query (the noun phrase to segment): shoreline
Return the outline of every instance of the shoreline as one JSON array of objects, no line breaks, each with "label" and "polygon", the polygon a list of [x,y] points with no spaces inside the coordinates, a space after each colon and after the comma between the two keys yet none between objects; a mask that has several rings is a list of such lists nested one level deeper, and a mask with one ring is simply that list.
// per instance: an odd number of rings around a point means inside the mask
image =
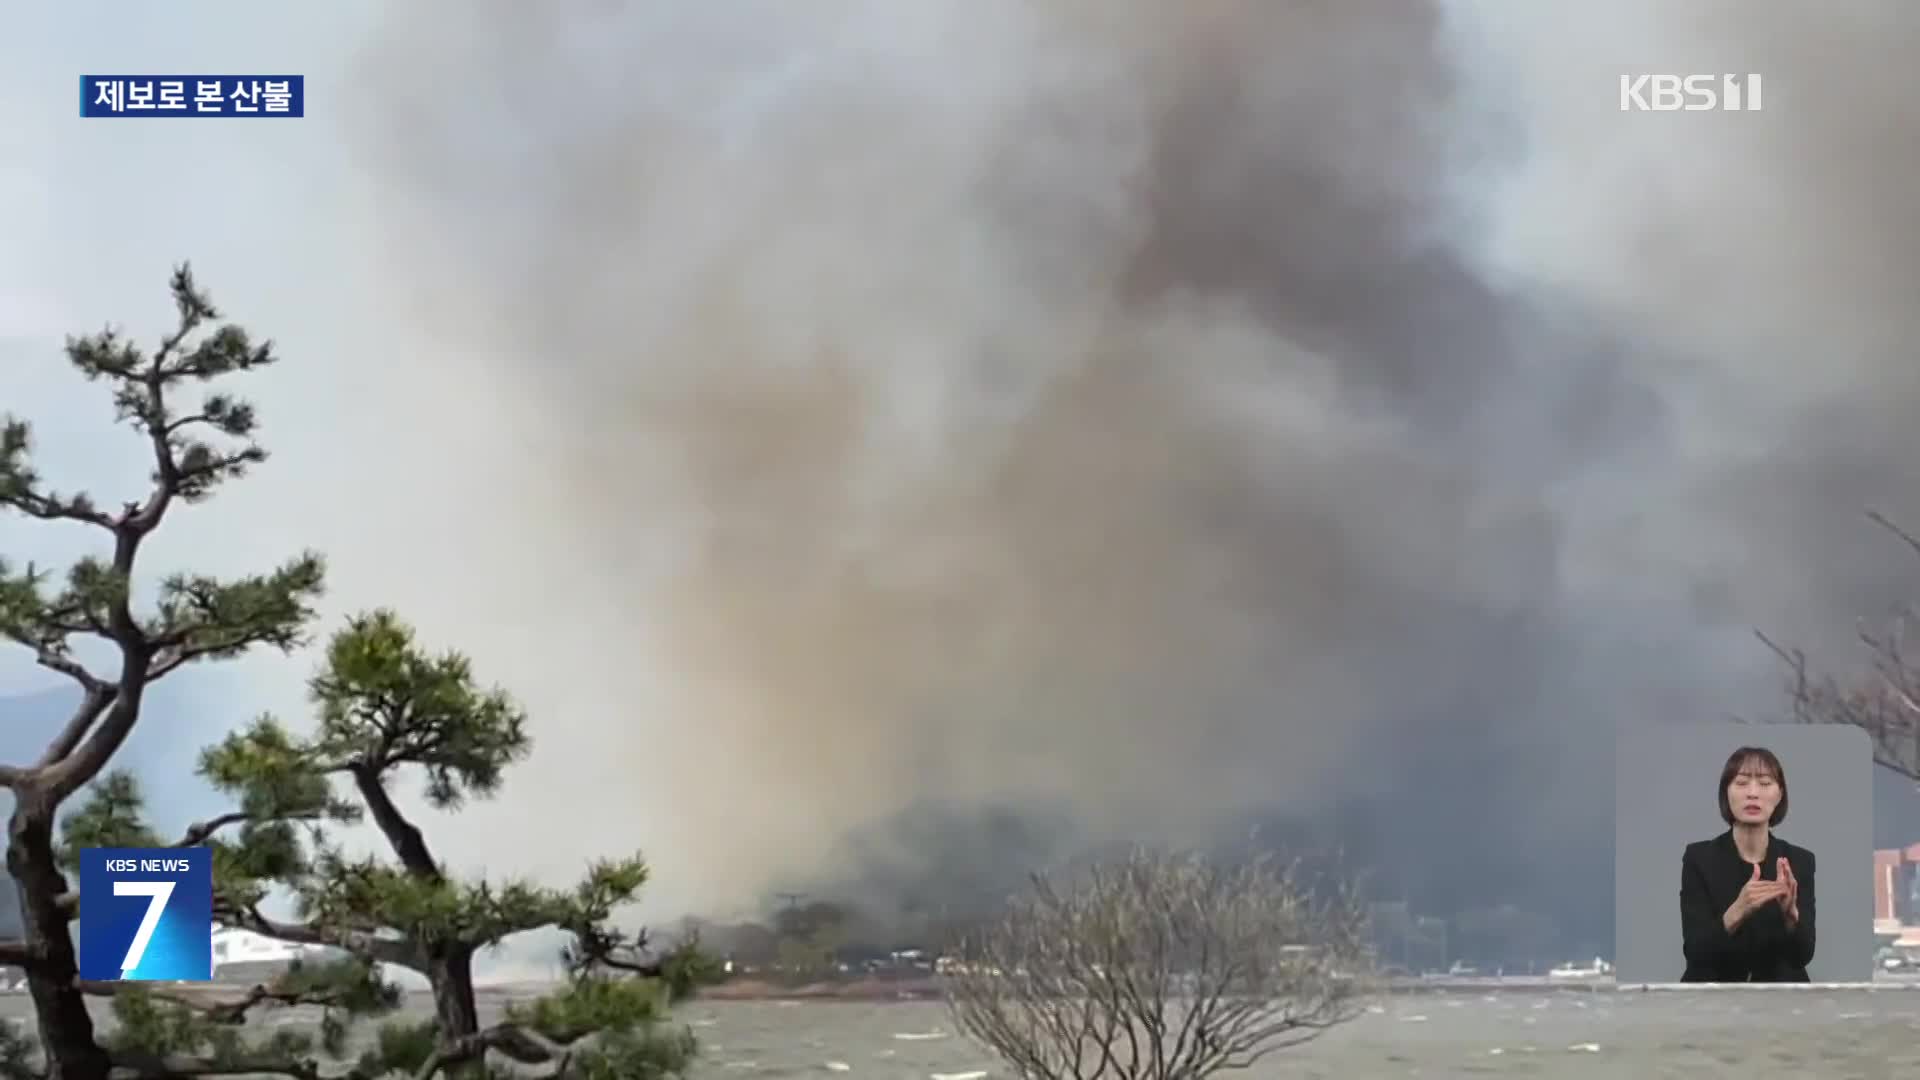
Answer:
[{"label": "shoreline", "polygon": [[[1402,997],[1423,995],[1567,992],[1584,993],[1704,993],[1846,991],[1869,993],[1920,991],[1920,978],[1883,975],[1868,982],[1757,984],[1621,983],[1612,978],[1551,978],[1547,976],[1396,978],[1374,987],[1370,996]],[[693,1003],[781,1003],[904,1004],[941,1002],[943,996],[938,978],[853,978],[792,985],[755,977],[737,977],[698,991]],[[484,1000],[535,998],[557,988],[559,981],[532,979],[477,984],[476,995]],[[211,1001],[230,998],[252,985],[240,982],[173,984],[172,989],[189,997],[205,996]],[[0,992],[0,997],[25,996],[24,990]],[[423,988],[407,988],[410,995],[428,993]]]},{"label": "shoreline", "polygon": [[[1393,996],[1450,993],[1535,993],[1557,991],[1588,993],[1699,992],[1742,992],[1847,991],[1874,992],[1920,990],[1920,979],[1879,977],[1869,982],[1733,985],[1665,983],[1621,983],[1612,978],[1553,978],[1545,976],[1519,977],[1392,979],[1375,991]],[[739,978],[700,990],[695,1000],[721,1002],[822,1002],[867,1003],[940,1001],[942,996],[937,979],[854,979],[786,986],[763,979]]]},{"label": "shoreline", "polygon": [[[700,990],[698,1000],[716,1001],[901,1002],[941,1000],[942,994],[937,979],[859,979],[788,985],[744,977]],[[1616,989],[1612,979],[1553,979],[1544,976],[1495,979],[1391,979],[1379,989],[1392,995],[1450,992],[1537,992],[1550,989],[1589,992]]]},{"label": "shoreline", "polygon": [[695,999],[706,1001],[841,1001],[852,1002],[931,1001],[940,999],[941,992],[936,978],[859,978],[790,985],[757,978],[741,977],[699,989]]}]

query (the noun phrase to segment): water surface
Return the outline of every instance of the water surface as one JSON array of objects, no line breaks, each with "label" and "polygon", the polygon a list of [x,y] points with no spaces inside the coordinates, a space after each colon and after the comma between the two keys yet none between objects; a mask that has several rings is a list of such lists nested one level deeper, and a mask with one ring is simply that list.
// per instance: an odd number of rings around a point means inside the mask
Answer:
[{"label": "water surface", "polygon": [[[1892,988],[1625,992],[1613,989],[1499,991],[1447,990],[1395,995],[1377,1001],[1361,1017],[1304,1046],[1280,1053],[1253,1070],[1230,1075],[1248,1078],[1533,1077],[1573,1078],[1759,1076],[1839,1078],[1920,1077],[1920,991]],[[944,1009],[934,1002],[693,1002],[678,1013],[705,1045],[697,1079],[845,1076],[850,1080],[922,1080],[985,1070],[989,1078],[1011,1076],[984,1050],[955,1035]],[[0,998],[0,1015],[30,1019],[30,1007],[23,997]],[[300,1010],[266,1014],[260,1023],[305,1025],[311,1017]],[[483,1015],[497,1016],[507,996],[484,995]],[[406,1005],[412,1015],[429,1011],[423,994]]]}]

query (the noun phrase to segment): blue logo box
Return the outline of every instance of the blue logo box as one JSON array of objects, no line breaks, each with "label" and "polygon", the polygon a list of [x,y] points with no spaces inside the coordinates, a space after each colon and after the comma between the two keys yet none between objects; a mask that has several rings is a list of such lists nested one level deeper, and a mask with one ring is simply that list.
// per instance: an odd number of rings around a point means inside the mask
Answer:
[{"label": "blue logo box", "polygon": [[83,75],[80,79],[80,115],[85,118],[198,117],[292,118],[304,116],[304,77],[299,75]]},{"label": "blue logo box", "polygon": [[211,849],[202,848],[83,848],[80,852],[79,975],[86,980],[140,980],[207,981],[212,977],[212,898]]}]

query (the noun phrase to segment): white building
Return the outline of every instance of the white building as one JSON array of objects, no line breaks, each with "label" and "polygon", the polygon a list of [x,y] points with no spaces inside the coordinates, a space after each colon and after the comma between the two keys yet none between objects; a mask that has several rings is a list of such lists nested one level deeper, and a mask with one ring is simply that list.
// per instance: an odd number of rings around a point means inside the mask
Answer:
[{"label": "white building", "polygon": [[283,972],[295,959],[321,960],[337,955],[337,951],[322,947],[293,944],[241,929],[215,924],[212,936],[212,961],[214,978],[225,981],[259,982]]}]

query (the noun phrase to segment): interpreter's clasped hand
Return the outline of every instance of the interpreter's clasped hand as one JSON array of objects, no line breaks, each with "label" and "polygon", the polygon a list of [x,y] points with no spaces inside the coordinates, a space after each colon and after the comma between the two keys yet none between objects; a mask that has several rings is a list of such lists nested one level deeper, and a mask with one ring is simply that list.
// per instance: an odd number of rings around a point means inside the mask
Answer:
[{"label": "interpreter's clasped hand", "polygon": [[1785,903],[1790,895],[1790,888],[1787,882],[1782,880],[1764,880],[1761,876],[1761,865],[1755,862],[1752,876],[1744,886],[1737,900],[1746,911],[1756,911],[1770,903]]},{"label": "interpreter's clasped hand", "polygon": [[[1775,901],[1780,904],[1785,921],[1789,927],[1795,926],[1799,918],[1798,899],[1798,884],[1788,859],[1782,856],[1777,862],[1777,884],[1784,886]],[[1759,869],[1756,864],[1756,876]]]}]

